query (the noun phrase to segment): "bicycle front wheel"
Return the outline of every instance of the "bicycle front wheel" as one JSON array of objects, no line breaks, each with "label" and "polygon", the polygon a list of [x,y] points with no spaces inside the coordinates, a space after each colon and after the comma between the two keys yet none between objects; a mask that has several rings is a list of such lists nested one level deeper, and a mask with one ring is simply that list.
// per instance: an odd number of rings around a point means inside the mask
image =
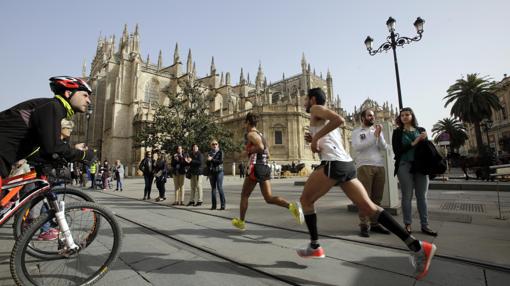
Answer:
[{"label": "bicycle front wheel", "polygon": [[[10,268],[12,276],[17,284],[22,285],[90,285],[96,282],[105,275],[120,253],[122,237],[122,231],[114,215],[105,207],[89,202],[77,202],[66,205],[65,216],[75,243],[79,246],[79,251],[71,251],[66,248],[63,238],[63,234],[59,233],[58,238],[53,240],[39,240],[38,235],[39,230],[43,224],[56,219],[53,211],[47,214],[43,214],[30,225],[15,244],[11,253]],[[30,246],[35,246],[39,250],[54,254],[51,259],[43,259],[31,256],[27,250]],[[99,216],[101,223],[97,223]]]},{"label": "bicycle front wheel", "polygon": [[[41,196],[36,197],[27,205],[19,210],[16,214],[14,218],[13,225],[13,233],[16,240],[23,232],[44,210],[45,198],[42,194]],[[82,201],[94,202],[92,197],[81,190],[73,187],[67,186],[54,186],[51,190],[57,197],[59,201],[64,201],[68,204],[73,202]]]}]

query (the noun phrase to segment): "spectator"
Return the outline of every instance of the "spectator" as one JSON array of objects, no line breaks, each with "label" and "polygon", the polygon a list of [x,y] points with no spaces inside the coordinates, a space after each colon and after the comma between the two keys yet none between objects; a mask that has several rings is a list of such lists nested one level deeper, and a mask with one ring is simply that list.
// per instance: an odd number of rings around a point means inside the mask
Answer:
[{"label": "spectator", "polygon": [[416,196],[417,205],[421,224],[421,231],[426,234],[433,236],[437,236],[437,232],[429,228],[428,221],[427,198],[427,194],[429,183],[429,176],[412,170],[415,154],[416,145],[423,140],[427,140],[427,134],[424,128],[419,127],[415,114],[411,108],[407,107],[401,110],[396,120],[398,127],[393,132],[392,141],[393,149],[395,156],[395,173],[399,179],[402,195],[401,201],[405,228],[408,233],[412,232],[411,223],[412,225],[412,205],[413,189]]},{"label": "spectator", "polygon": [[202,205],[203,201],[202,178],[202,172],[203,156],[199,150],[198,144],[192,144],[192,151],[191,155],[187,158],[187,162],[190,166],[187,176],[190,178],[191,190],[190,196],[190,200],[187,206],[198,206]]},{"label": "spectator", "polygon": [[223,176],[224,178],[223,163],[224,155],[222,150],[221,150],[217,140],[211,140],[211,148],[208,153],[207,162],[207,166],[209,169],[209,179],[211,187],[211,197],[212,203],[211,210],[217,209],[216,191],[218,191],[220,198],[220,210],[225,210],[225,198],[223,190]]},{"label": "spectator", "polygon": [[114,171],[114,175],[116,182],[116,187],[115,191],[123,191],[124,172],[124,166],[122,165],[120,160],[116,160],[115,163]]},{"label": "spectator", "polygon": [[152,152],[148,151],[145,153],[145,157],[141,162],[139,166],[139,170],[141,170],[143,174],[144,178],[145,185],[143,198],[142,200],[150,199],[151,189],[154,177],[153,168],[154,170],[154,161],[151,156],[151,153]]}]

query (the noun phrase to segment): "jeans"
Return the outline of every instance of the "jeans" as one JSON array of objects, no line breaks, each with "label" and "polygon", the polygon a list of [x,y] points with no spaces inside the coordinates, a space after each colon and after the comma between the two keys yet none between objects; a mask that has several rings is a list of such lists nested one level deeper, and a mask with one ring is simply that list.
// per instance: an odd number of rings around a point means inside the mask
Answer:
[{"label": "jeans", "polygon": [[166,194],[165,196],[166,191],[165,187],[166,179],[162,180],[160,180],[156,179],[156,186],[159,192],[159,199],[166,198]]},{"label": "jeans", "polygon": [[116,184],[116,190],[120,190],[118,189],[122,190],[123,188],[123,179],[117,179]]},{"label": "jeans", "polygon": [[154,177],[152,176],[154,175],[144,175],[145,184],[144,193],[144,198],[150,198],[151,189]]},{"label": "jeans", "polygon": [[211,174],[210,179],[211,190],[212,208],[216,208],[217,204],[216,197],[216,190],[218,190],[220,198],[220,203],[222,208],[226,207],[225,206],[225,198],[223,190],[223,182],[224,172],[222,171],[220,172]]},{"label": "jeans", "polygon": [[402,194],[401,200],[404,222],[404,224],[412,224],[412,207],[413,189],[416,196],[417,206],[419,214],[421,226],[424,227],[428,226],[427,194],[429,183],[428,175],[424,175],[420,173],[411,173],[410,171],[412,164],[411,162],[401,161],[399,167],[397,175],[399,181]]}]

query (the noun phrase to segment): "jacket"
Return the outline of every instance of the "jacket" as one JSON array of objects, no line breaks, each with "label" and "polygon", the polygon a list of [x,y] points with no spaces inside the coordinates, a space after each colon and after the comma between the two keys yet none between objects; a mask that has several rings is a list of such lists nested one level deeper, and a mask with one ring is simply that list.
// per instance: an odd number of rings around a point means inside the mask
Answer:
[{"label": "jacket", "polygon": [[432,142],[428,140],[424,140],[415,145],[415,160],[412,165],[411,172],[414,173],[418,172],[425,175],[429,175],[434,176],[438,174],[442,174],[446,171],[447,167],[446,161],[440,154]]},{"label": "jacket", "polygon": [[[397,173],[399,168],[401,158],[403,154],[415,147],[414,145],[414,147],[410,144],[404,145],[402,142],[403,132],[403,128],[399,127],[394,130],[392,136],[392,145],[394,154],[395,164],[394,177]],[[416,127],[420,134],[421,133],[426,131],[425,129],[421,127]]]},{"label": "jacket", "polygon": [[39,98],[23,102],[0,113],[0,176],[4,177],[8,175],[13,163],[28,156],[39,146],[41,158],[51,160],[53,154],[59,154],[68,161],[74,161],[83,159],[86,152],[75,149],[65,142],[60,138],[61,130],[61,122],[63,118],[67,118],[68,112],[63,102],[57,98]]}]

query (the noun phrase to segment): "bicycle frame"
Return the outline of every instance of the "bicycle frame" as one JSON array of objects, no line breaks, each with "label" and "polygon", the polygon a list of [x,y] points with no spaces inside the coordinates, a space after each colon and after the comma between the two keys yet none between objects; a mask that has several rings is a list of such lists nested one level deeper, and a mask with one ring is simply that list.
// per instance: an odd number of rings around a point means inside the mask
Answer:
[{"label": "bicycle frame", "polygon": [[[51,209],[55,210],[55,215],[66,245],[69,250],[76,251],[80,248],[74,242],[64,215],[65,203],[63,201],[59,203],[56,195],[51,192],[51,187],[48,181],[44,178],[37,178],[37,173],[34,171],[6,179],[5,183],[0,179],[1,192],[9,190],[7,194],[0,201],[1,211],[0,218],[0,227],[21,208],[35,197],[43,194],[48,200]],[[40,186],[34,188],[23,198],[19,198],[13,202],[12,200],[23,188],[23,186],[36,182],[40,183]],[[5,211],[6,207],[10,210]]]},{"label": "bicycle frame", "polygon": [[[47,193],[51,196],[50,189],[50,184],[43,178],[37,178],[37,175],[35,171],[31,171],[31,172],[2,180],[0,180],[1,191],[2,193],[7,192],[0,201],[0,227],[7,221],[21,208],[35,197]],[[19,193],[25,185],[31,184],[34,183],[39,183],[39,185],[32,190],[24,197],[20,199]],[[12,199],[18,195],[18,199],[14,200]],[[9,207],[9,211],[5,209]]]}]

